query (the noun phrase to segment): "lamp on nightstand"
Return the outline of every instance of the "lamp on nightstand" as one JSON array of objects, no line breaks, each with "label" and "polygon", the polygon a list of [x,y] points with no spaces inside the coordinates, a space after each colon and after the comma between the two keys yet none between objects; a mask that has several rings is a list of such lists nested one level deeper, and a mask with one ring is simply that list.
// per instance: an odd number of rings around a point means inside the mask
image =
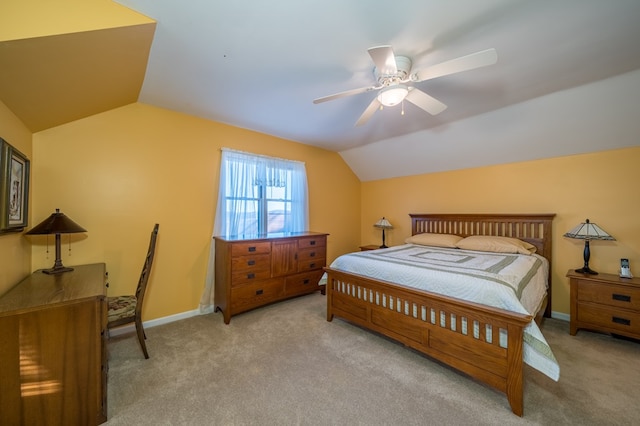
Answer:
[{"label": "lamp on nightstand", "polygon": [[585,245],[583,257],[584,257],[584,268],[576,269],[575,272],[585,274],[597,275],[599,273],[589,268],[590,251],[589,242],[591,240],[610,240],[615,241],[615,239],[605,231],[595,224],[586,219],[586,222],[580,224],[568,232],[563,235],[566,237],[577,239],[585,239]]},{"label": "lamp on nightstand", "polygon": [[385,244],[385,229],[392,229],[393,227],[391,223],[384,217],[381,218],[381,219],[377,221],[374,225],[374,227],[382,229],[382,244],[379,248],[388,248]]}]

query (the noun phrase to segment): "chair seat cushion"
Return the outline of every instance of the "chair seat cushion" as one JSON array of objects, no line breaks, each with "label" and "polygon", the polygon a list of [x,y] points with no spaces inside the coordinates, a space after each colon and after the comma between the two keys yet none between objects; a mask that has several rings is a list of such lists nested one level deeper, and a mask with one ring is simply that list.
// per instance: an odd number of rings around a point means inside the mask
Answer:
[{"label": "chair seat cushion", "polygon": [[135,316],[135,312],[137,300],[134,295],[123,295],[125,296],[108,297],[108,322],[112,322],[119,319],[133,317]]}]

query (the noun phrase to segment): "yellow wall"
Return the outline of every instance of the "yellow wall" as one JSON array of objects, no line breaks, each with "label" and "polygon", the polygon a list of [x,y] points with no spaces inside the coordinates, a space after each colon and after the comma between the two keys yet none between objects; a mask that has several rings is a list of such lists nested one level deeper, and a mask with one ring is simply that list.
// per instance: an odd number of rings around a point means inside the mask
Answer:
[{"label": "yellow wall", "polygon": [[0,41],[12,40],[88,31],[154,22],[153,20],[139,13],[127,8],[112,0],[59,0],[55,1],[41,0],[1,0],[0,5]]},{"label": "yellow wall", "polygon": [[[360,240],[360,182],[337,153],[137,103],[34,134],[33,139],[33,223],[38,224],[57,208],[89,231],[85,234],[71,234],[71,255],[67,235],[63,237],[62,261],[66,265],[106,262],[109,273],[109,295],[129,293],[135,288],[153,224],[160,223],[155,263],[143,315],[148,320],[196,309],[203,289],[217,197],[220,148],[225,147],[306,162],[310,199],[310,230],[330,233],[328,244],[329,262],[338,255],[356,248]],[[34,236],[33,269],[53,266],[54,257],[50,238],[48,256],[46,252],[46,237]]]},{"label": "yellow wall", "polygon": [[[4,294],[10,288],[30,273],[31,253],[31,247],[28,240],[24,237],[22,233],[11,233],[9,234],[0,234],[0,295]],[[31,133],[17,117],[0,101],[0,136],[18,150],[30,159],[32,156],[32,137]],[[32,217],[31,212],[28,213],[29,217]]]},{"label": "yellow wall", "polygon": [[640,180],[640,147],[628,149],[479,168],[367,182],[362,182],[361,229],[363,244],[380,244],[380,231],[371,226],[382,216],[386,216],[395,228],[387,232],[387,245],[400,245],[411,232],[408,213],[554,213],[552,274],[553,286],[553,311],[569,314],[569,286],[565,275],[568,269],[582,267],[584,242],[565,238],[563,234],[588,218],[615,237],[617,241],[592,241],[590,267],[599,272],[618,273],[620,258],[629,258],[632,273],[640,275],[640,197],[635,186]]}]

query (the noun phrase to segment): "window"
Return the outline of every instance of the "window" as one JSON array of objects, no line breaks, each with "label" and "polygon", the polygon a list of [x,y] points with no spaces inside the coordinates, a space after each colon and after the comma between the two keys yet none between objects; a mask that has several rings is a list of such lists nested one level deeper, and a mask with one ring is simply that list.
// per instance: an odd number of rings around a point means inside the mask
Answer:
[{"label": "window", "polygon": [[223,149],[220,173],[220,186],[215,225],[215,234],[228,236],[251,235],[267,233],[296,232],[307,230],[308,217],[307,200],[307,183],[304,163],[257,155],[225,149]]}]

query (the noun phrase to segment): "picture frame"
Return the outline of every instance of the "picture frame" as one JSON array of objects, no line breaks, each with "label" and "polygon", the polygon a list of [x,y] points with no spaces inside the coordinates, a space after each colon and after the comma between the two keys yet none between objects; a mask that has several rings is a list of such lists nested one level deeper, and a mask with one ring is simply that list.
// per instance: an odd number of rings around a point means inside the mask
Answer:
[{"label": "picture frame", "polygon": [[0,138],[0,233],[15,232],[22,232],[28,223],[29,190],[30,176],[30,160],[22,153],[15,148],[2,138]]}]

